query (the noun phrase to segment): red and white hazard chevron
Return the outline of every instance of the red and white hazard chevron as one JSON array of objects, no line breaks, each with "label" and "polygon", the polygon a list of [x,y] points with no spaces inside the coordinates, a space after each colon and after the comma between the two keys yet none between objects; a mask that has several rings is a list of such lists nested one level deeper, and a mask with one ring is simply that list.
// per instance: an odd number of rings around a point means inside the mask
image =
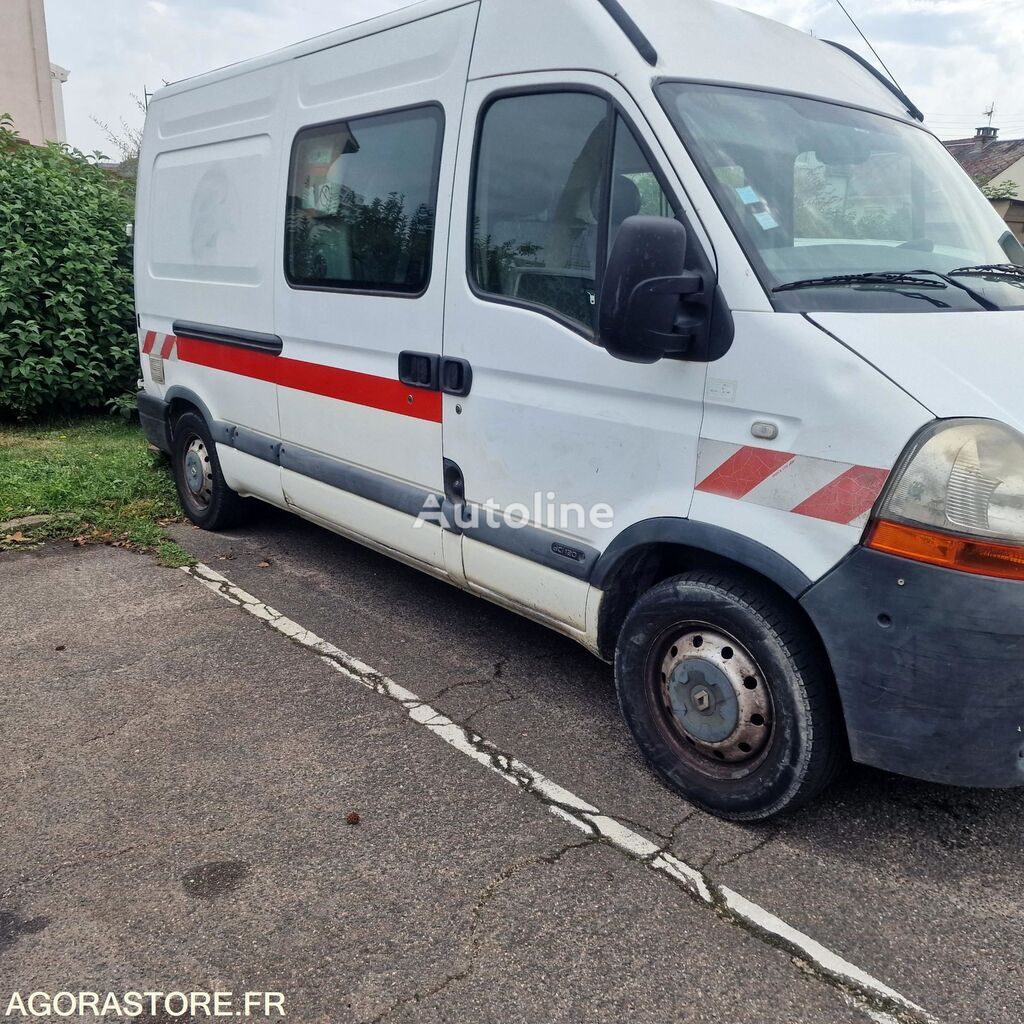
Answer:
[{"label": "red and white hazard chevron", "polygon": [[177,341],[176,336],[159,334],[158,332],[150,331],[145,334],[141,344],[142,355],[156,355],[164,359],[172,358]]},{"label": "red and white hazard chevron", "polygon": [[799,455],[768,449],[702,439],[699,448],[697,490],[818,519],[858,527],[863,526],[889,475],[888,470]]}]

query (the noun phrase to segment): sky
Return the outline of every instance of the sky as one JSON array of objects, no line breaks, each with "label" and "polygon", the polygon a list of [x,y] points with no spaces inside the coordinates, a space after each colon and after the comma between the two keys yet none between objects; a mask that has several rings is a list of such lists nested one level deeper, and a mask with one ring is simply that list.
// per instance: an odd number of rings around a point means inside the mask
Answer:
[{"label": "sky", "polygon": [[[407,4],[409,0],[295,0],[285,5],[276,0],[45,0],[51,60],[71,70],[63,90],[69,143],[88,153],[98,149],[110,156],[117,156],[93,118],[119,126],[121,119],[138,128],[144,119],[132,98],[163,84],[241,60]],[[981,113],[996,103],[994,122],[1003,137],[1024,137],[1024,70],[1019,63],[1024,49],[1024,19],[1020,15],[1021,0],[843,0],[907,93],[926,113],[931,128],[943,138],[970,136],[986,119]],[[865,51],[864,46],[834,0],[726,0],[735,5]]]}]

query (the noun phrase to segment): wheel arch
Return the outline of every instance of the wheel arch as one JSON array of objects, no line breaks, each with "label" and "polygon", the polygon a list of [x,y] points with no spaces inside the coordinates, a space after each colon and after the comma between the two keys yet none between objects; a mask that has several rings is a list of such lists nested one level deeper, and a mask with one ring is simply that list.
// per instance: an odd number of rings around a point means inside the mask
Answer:
[{"label": "wheel arch", "polygon": [[646,520],[629,527],[615,538],[598,559],[591,577],[592,585],[603,592],[598,623],[598,647],[602,657],[611,661],[621,628],[632,606],[642,593],[674,574],[699,569],[731,569],[749,578],[754,577],[774,590],[787,596],[796,612],[808,622],[817,636],[818,632],[797,600],[813,583],[797,566],[759,542],[721,527],[676,517],[665,517]]},{"label": "wheel arch", "polygon": [[183,412],[193,410],[201,415],[211,433],[215,431],[217,425],[208,408],[201,398],[193,390],[175,384],[166,390],[164,400],[167,404],[168,427],[173,431],[173,425]]}]

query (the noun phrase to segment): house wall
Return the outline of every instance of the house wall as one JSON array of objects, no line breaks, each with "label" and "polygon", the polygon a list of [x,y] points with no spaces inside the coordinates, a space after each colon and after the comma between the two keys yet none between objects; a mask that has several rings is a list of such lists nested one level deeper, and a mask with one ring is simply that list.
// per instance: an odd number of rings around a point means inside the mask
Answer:
[{"label": "house wall", "polygon": [[993,207],[1021,243],[1024,244],[1024,201],[1018,200],[991,200]]},{"label": "house wall", "polygon": [[3,0],[3,30],[0,34],[0,112],[13,115],[16,132],[29,142],[40,145],[48,141],[63,141],[58,128],[54,102],[54,85],[51,78],[43,0]]},{"label": "house wall", "polygon": [[1023,157],[1000,174],[990,180],[989,185],[997,186],[1010,182],[1017,184],[1017,197],[1024,199],[1024,159]]}]

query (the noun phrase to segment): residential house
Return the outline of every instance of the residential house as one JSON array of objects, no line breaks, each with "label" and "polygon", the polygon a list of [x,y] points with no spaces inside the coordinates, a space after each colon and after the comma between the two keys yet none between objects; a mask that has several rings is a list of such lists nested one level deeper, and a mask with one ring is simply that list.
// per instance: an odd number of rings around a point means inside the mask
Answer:
[{"label": "residential house", "polygon": [[22,138],[31,143],[41,145],[49,141],[66,142],[62,88],[69,75],[68,70],[50,62],[48,47],[43,0],[3,0],[3,30],[0,34],[0,113],[8,113],[13,117],[15,129]]},{"label": "residential house", "polygon": [[1024,139],[1004,140],[998,138],[998,128],[988,126],[979,128],[973,138],[947,141],[943,143],[948,150],[980,186],[987,186],[990,193],[1004,193],[1003,197],[991,200],[995,208],[1020,241],[1024,244]]}]

